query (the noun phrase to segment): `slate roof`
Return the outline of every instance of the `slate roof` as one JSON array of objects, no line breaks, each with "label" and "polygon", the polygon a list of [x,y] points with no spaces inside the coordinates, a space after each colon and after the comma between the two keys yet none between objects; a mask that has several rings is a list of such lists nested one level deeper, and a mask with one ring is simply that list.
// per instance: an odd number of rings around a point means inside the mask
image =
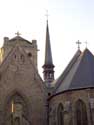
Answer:
[{"label": "slate roof", "polygon": [[78,50],[69,64],[65,70],[61,75],[56,82],[56,86],[54,92],[54,94],[70,90],[73,90],[85,88],[94,87],[94,57],[92,53],[87,49],[85,49],[83,53],[82,51],[82,54],[80,50]]},{"label": "slate roof", "polygon": [[45,53],[45,65],[53,65],[52,54],[51,50],[50,37],[49,33],[48,20],[47,22],[46,35],[46,40]]}]

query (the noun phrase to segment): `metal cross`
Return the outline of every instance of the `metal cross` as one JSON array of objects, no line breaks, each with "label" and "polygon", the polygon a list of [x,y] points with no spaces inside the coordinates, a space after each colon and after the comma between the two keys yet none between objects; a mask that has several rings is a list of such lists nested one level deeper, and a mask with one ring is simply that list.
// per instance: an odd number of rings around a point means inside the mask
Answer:
[{"label": "metal cross", "polygon": [[47,19],[48,22],[48,15],[49,17],[48,12],[48,10],[46,10],[46,14],[45,15]]},{"label": "metal cross", "polygon": [[86,41],[85,40],[86,47],[87,49],[87,46],[88,42]]},{"label": "metal cross", "polygon": [[14,33],[18,36],[22,35],[20,34],[18,30],[17,33]]},{"label": "metal cross", "polygon": [[81,42],[79,40],[75,43],[78,44],[78,50],[80,50],[80,46]]}]

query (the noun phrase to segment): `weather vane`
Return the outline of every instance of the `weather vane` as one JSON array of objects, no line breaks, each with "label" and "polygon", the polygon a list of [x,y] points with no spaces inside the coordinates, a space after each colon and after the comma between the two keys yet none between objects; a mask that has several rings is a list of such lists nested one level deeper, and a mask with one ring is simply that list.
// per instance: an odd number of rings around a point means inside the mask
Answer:
[{"label": "weather vane", "polygon": [[81,42],[79,40],[75,43],[78,45],[78,50],[80,50],[80,46]]},{"label": "weather vane", "polygon": [[22,35],[20,34],[18,30],[17,33],[14,33],[18,36]]}]

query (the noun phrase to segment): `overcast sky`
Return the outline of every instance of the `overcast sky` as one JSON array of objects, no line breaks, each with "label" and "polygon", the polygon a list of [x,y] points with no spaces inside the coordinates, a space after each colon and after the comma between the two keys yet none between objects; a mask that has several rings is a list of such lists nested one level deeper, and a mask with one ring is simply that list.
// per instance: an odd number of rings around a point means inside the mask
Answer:
[{"label": "overcast sky", "polygon": [[38,44],[38,48],[41,50],[38,53],[39,57],[38,58],[38,63],[39,71],[42,77],[42,70],[41,66],[43,65],[44,61],[45,37],[46,27],[46,10],[48,10],[49,16],[49,22],[50,38],[52,47],[53,61],[55,66],[55,74],[56,78],[59,76],[71,59],[77,50],[77,45],[75,44],[78,39],[82,42],[81,48],[82,52],[86,47],[85,42],[86,40],[88,43],[88,47],[94,54],[94,0],[0,0],[0,43],[2,46],[3,38],[6,36],[10,38],[14,37],[16,32],[18,31],[22,34],[21,36],[31,41],[32,39],[36,39]]}]

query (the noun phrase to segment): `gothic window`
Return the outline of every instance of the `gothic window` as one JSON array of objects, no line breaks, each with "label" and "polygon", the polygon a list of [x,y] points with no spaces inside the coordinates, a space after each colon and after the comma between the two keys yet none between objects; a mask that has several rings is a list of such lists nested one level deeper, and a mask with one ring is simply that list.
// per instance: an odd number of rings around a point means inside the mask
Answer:
[{"label": "gothic window", "polygon": [[11,97],[10,98],[7,103],[6,110],[6,119],[10,119],[10,121],[6,121],[14,125],[21,125],[21,124],[23,120],[27,122],[28,124],[29,125],[29,124],[28,120],[24,120],[27,119],[28,119],[28,112],[27,105],[24,99],[20,94],[16,93]]},{"label": "gothic window", "polygon": [[76,103],[76,125],[88,125],[88,121],[87,116],[86,106],[84,102],[83,101],[79,99]]},{"label": "gothic window", "polygon": [[50,72],[49,77],[52,78],[52,73],[51,74]]},{"label": "gothic window", "polygon": [[24,55],[21,55],[20,57],[22,62],[26,61],[25,60]]},{"label": "gothic window", "polygon": [[58,107],[57,114],[57,119],[58,125],[64,125],[64,118],[63,109],[63,105],[60,103]]}]

